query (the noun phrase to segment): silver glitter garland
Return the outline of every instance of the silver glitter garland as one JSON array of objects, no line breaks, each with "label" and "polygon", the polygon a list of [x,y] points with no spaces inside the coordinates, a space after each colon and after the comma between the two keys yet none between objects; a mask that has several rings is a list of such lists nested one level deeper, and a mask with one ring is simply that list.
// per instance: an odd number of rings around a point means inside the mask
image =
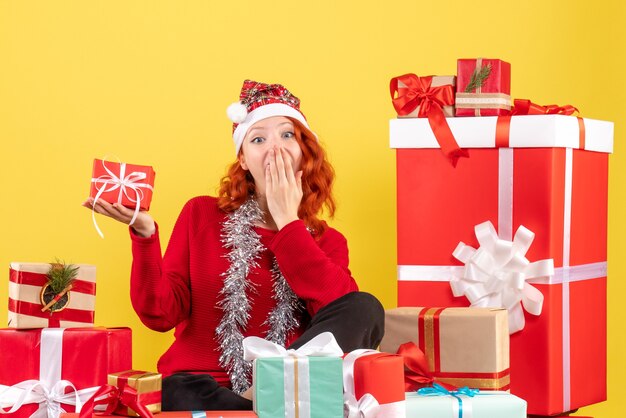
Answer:
[{"label": "silver glitter garland", "polygon": [[[265,249],[259,236],[253,228],[255,222],[263,220],[263,213],[255,199],[250,199],[239,208],[228,215],[222,229],[221,241],[224,247],[231,250],[227,255],[230,265],[227,271],[223,273],[224,285],[220,293],[222,298],[217,305],[225,312],[215,332],[217,341],[221,350],[219,361],[221,366],[228,372],[234,393],[241,394],[250,387],[252,364],[243,359],[243,332],[246,328],[250,315],[251,304],[246,295],[247,290],[254,290],[253,285],[246,280],[251,269],[258,267],[257,260]],[[301,305],[280,271],[274,257],[272,272],[274,298],[277,303],[265,323],[270,327],[267,338],[271,341],[284,345],[287,335],[299,326],[299,322],[295,314]]]},{"label": "silver glitter garland", "polygon": [[302,304],[297,296],[290,287],[280,270],[277,260],[274,258],[272,267],[273,291],[273,298],[277,304],[263,324],[269,326],[269,330],[266,339],[275,343],[284,345],[289,335],[300,326],[300,321],[294,316],[294,312],[299,311],[303,308]]}]

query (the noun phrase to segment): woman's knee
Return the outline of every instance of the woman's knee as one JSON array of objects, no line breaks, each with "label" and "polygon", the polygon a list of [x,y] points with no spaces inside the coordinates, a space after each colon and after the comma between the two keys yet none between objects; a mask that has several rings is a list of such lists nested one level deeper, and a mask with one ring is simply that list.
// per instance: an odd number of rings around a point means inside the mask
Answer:
[{"label": "woman's knee", "polygon": [[368,292],[353,292],[345,295],[348,308],[345,313],[350,315],[352,321],[365,321],[369,323],[374,323],[380,326],[384,326],[384,319],[385,313],[384,308],[381,303],[376,297],[369,293]]}]

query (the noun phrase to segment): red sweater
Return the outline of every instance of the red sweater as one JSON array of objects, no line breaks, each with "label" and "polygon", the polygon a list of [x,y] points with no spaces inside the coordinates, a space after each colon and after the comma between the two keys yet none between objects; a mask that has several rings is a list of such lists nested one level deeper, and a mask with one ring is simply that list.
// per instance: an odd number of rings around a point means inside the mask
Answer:
[{"label": "red sweater", "polygon": [[[217,198],[201,196],[192,199],[185,205],[174,227],[165,255],[162,258],[158,230],[149,238],[140,237],[131,232],[133,261],[131,275],[131,299],[134,308],[143,323],[152,330],[164,332],[175,328],[175,341],[158,361],[158,370],[165,375],[183,371],[210,373],[221,385],[229,385],[228,375],[219,364],[219,346],[216,342],[215,331],[222,317],[222,311],[217,305],[224,278],[220,275],[228,269],[227,250],[223,247],[220,238],[226,214],[217,207]],[[280,232],[254,227],[266,249],[258,260],[259,267],[252,270],[246,278],[255,285],[256,291],[248,294],[252,306],[245,336],[266,336],[267,326],[262,325],[275,304],[272,294],[271,264],[274,255],[283,274],[296,295],[304,301],[309,314],[313,316],[318,310],[334,300],[358,288],[348,268],[348,251],[346,239],[337,231],[329,227],[316,241],[308,231],[303,221],[299,220],[286,225]],[[300,329],[294,338],[302,333]]]}]

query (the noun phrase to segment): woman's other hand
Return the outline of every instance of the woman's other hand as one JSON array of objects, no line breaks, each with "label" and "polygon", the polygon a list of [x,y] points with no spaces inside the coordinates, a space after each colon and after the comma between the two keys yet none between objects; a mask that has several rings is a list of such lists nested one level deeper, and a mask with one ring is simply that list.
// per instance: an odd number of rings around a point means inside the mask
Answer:
[{"label": "woman's other hand", "polygon": [[[107,216],[125,224],[129,224],[133,217],[134,212],[135,211],[125,207],[118,203],[110,203],[99,198],[94,207],[94,199],[90,197],[81,205],[91,210],[92,209],[97,213]],[[135,233],[143,237],[150,237],[156,230],[156,226],[152,217],[146,211],[140,211],[137,216],[132,226]]]}]

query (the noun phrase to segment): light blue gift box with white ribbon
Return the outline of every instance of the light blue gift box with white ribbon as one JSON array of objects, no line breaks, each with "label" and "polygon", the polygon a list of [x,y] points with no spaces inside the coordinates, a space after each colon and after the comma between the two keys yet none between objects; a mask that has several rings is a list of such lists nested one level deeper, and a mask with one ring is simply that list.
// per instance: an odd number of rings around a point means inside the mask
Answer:
[{"label": "light blue gift box with white ribbon", "polygon": [[526,401],[507,392],[499,391],[479,391],[475,389],[462,388],[456,391],[449,391],[436,384],[433,388],[423,388],[416,392],[410,392],[406,393],[407,418],[527,418],[527,406]]},{"label": "light blue gift box with white ribbon", "polygon": [[336,342],[333,335],[327,332],[319,335],[297,350],[286,350],[281,346],[257,337],[244,338],[244,359],[253,361],[253,402],[254,412],[261,418],[343,418],[343,352]]}]

